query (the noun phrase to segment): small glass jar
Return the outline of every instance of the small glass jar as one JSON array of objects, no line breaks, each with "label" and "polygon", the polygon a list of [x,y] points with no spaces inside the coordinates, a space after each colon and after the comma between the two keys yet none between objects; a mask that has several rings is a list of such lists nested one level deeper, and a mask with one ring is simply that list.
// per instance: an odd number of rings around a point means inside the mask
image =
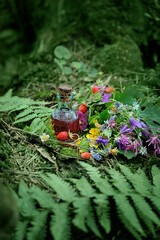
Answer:
[{"label": "small glass jar", "polygon": [[[68,85],[60,85],[58,89],[59,91],[58,95],[57,93],[58,103],[58,108],[53,112],[51,117],[52,121],[52,123],[54,126],[55,135],[57,135],[61,132],[63,131],[67,131],[68,133],[69,129],[71,133],[75,133],[78,134],[79,130],[79,119],[74,109],[72,109],[72,101],[73,97],[72,92],[72,87]],[[73,138],[76,138],[76,134],[75,137]]]}]

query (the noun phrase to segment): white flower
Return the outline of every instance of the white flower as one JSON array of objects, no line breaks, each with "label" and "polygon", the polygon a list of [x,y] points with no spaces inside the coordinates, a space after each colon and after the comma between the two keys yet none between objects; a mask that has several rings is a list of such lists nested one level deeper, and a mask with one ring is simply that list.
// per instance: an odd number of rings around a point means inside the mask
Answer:
[{"label": "white flower", "polygon": [[119,137],[115,137],[117,138],[114,138],[115,142],[119,142]]},{"label": "white flower", "polygon": [[107,120],[103,122],[105,123],[104,124],[108,125],[109,121]]},{"label": "white flower", "polygon": [[148,154],[147,153],[147,148],[145,147],[141,147],[140,152],[142,155]]},{"label": "white flower", "polygon": [[40,137],[41,141],[44,142],[48,140],[50,136],[45,133],[43,133]]},{"label": "white flower", "polygon": [[133,116],[133,112],[130,112],[129,115],[131,118]]},{"label": "white flower", "polygon": [[139,134],[140,138],[142,136],[142,132],[139,132],[138,136]]},{"label": "white flower", "polygon": [[139,109],[139,105],[138,102],[134,102],[133,105],[133,110],[138,110]]}]

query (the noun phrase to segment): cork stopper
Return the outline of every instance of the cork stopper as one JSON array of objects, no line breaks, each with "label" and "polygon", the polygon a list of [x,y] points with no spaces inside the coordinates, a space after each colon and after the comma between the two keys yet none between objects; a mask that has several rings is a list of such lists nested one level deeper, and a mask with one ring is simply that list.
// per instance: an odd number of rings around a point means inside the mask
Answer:
[{"label": "cork stopper", "polygon": [[58,89],[59,91],[59,95],[63,97],[69,97],[70,96],[72,91],[72,87],[69,85],[59,85]]}]

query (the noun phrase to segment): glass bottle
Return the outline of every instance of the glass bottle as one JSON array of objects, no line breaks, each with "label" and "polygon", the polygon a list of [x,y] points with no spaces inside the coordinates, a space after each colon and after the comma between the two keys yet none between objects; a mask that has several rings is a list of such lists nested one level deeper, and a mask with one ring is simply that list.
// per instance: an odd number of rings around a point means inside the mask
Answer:
[{"label": "glass bottle", "polygon": [[[79,130],[79,120],[78,116],[75,111],[75,110],[72,109],[72,101],[73,97],[72,92],[72,87],[69,85],[61,85],[58,87],[59,93],[57,94],[58,102],[58,108],[53,112],[51,117],[52,121],[52,123],[54,126],[55,135],[59,135],[58,134],[63,131],[67,131],[67,133],[70,129],[70,132],[78,134]],[[73,138],[76,139],[77,137],[75,134]]]}]

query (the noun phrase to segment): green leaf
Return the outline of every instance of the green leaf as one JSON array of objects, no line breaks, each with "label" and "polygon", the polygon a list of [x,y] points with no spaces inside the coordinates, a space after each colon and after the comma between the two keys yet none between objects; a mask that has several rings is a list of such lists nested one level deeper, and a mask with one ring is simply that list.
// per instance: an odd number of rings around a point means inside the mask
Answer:
[{"label": "green leaf", "polygon": [[57,46],[54,51],[55,56],[60,59],[70,59],[71,57],[71,53],[70,52],[66,47],[62,46]]},{"label": "green leaf", "polygon": [[135,99],[140,97],[143,98],[143,88],[142,90],[141,86],[133,85],[129,86],[128,86],[121,94],[117,92],[115,95],[115,100],[119,101],[124,104],[131,104],[129,105],[133,104],[134,100],[135,102]]},{"label": "green leaf", "polygon": [[105,110],[101,112],[99,116],[100,118],[101,123],[102,123],[109,118],[110,114],[109,116],[108,109],[105,109]]},{"label": "green leaf", "polygon": [[97,77],[98,73],[97,69],[89,69],[88,72],[88,77],[94,78]]},{"label": "green leaf", "polygon": [[76,69],[80,69],[81,67],[81,62],[72,62],[72,64]]},{"label": "green leaf", "polygon": [[84,139],[80,142],[79,146],[81,151],[82,150],[84,152],[88,152],[89,150],[89,144],[87,140],[88,139]]},{"label": "green leaf", "polygon": [[112,134],[112,129],[110,128],[106,129],[103,130],[103,135],[108,136],[106,137],[110,138]]},{"label": "green leaf", "polygon": [[56,58],[54,58],[54,60],[57,64],[61,70],[62,72],[63,66],[66,62],[64,61],[66,60],[61,60]]},{"label": "green leaf", "polygon": [[126,154],[124,150],[119,150],[119,153],[123,154],[126,158],[127,156],[127,159],[131,159],[136,156],[134,152],[132,151],[127,151],[127,152]]},{"label": "green leaf", "polygon": [[62,72],[68,75],[72,74],[72,69],[70,67],[66,67],[66,66],[62,68]]},{"label": "green leaf", "polygon": [[156,105],[152,105],[151,103],[149,104],[148,104],[146,108],[142,111],[141,112],[141,116],[146,122],[150,128],[154,135],[159,127],[160,129],[160,105],[158,102]]}]

